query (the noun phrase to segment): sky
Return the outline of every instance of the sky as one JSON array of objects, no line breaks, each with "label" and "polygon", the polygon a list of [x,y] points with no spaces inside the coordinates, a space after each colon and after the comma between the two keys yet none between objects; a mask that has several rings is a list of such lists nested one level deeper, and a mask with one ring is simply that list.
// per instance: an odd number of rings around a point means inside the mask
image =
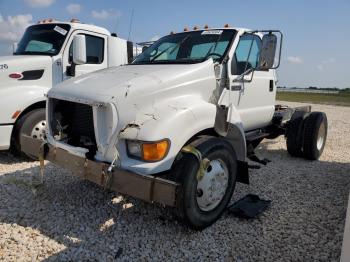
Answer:
[{"label": "sky", "polygon": [[[85,23],[93,24],[104,27],[124,38],[128,38],[130,33],[130,40],[138,42],[156,39],[173,31],[177,32],[182,31],[184,27],[203,26],[207,24],[211,27],[221,27],[227,23],[233,26],[255,29],[279,29],[284,33],[284,39],[281,65],[278,70],[279,86],[298,87],[307,87],[312,86],[345,88],[350,87],[350,72],[349,68],[350,58],[350,0],[296,0],[292,1],[280,0],[263,1],[259,0],[242,1],[232,0],[213,1],[187,0],[150,0],[146,1],[138,0],[131,1],[113,0],[86,1],[72,0],[0,0],[0,55],[6,55],[11,54],[13,42],[19,41],[22,33],[27,26],[45,18],[52,18],[62,21],[67,21],[74,17]],[[132,12],[133,16],[131,30],[129,30]]]}]

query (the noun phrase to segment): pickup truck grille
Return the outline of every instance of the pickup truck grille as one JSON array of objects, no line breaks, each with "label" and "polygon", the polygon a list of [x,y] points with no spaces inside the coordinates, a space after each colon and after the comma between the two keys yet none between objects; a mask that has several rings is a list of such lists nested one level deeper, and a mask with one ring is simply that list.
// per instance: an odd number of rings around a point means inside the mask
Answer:
[{"label": "pickup truck grille", "polygon": [[95,155],[97,149],[95,135],[93,117],[93,111],[92,106],[84,104],[78,103],[62,100],[54,99],[50,99],[51,116],[50,123],[51,133],[54,138],[58,141],[63,142],[72,146],[81,147],[89,149],[89,153],[88,153],[91,158]]}]

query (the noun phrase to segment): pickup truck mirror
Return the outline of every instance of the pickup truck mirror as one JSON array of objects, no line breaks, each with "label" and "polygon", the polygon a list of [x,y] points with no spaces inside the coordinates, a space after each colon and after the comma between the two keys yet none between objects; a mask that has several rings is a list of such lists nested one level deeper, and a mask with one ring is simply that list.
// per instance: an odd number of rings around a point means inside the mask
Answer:
[{"label": "pickup truck mirror", "polygon": [[260,55],[259,64],[259,69],[263,70],[267,70],[273,68],[275,60],[276,51],[277,43],[277,36],[274,34],[270,33],[263,35],[262,42],[262,47]]},{"label": "pickup truck mirror", "polygon": [[[264,30],[266,31],[259,31],[265,33],[262,39],[262,46],[259,59],[259,64],[258,69],[261,70],[265,70],[274,69],[278,68],[280,64],[281,56],[282,45],[283,35],[281,31],[274,30],[268,31]],[[273,33],[277,33],[281,36],[279,38]],[[278,48],[278,57],[276,60],[276,52]]]},{"label": "pickup truck mirror", "polygon": [[76,65],[81,65],[86,63],[86,42],[85,35],[75,35],[73,41],[73,63]]}]

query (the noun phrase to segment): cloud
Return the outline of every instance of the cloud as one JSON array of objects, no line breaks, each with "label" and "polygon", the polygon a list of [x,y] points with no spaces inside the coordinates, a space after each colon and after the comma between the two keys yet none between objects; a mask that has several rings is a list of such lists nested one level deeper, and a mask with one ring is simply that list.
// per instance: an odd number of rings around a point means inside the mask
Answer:
[{"label": "cloud", "polygon": [[8,43],[18,41],[21,37],[24,31],[32,22],[33,18],[31,14],[30,14],[11,16],[3,17],[0,13],[0,42],[4,43],[4,42]]},{"label": "cloud", "polygon": [[321,71],[323,71],[324,68],[322,64],[318,65],[317,64],[317,69]]},{"label": "cloud", "polygon": [[300,57],[296,56],[289,56],[288,58],[287,56],[287,60],[289,63],[296,64],[302,64],[303,62],[303,61]]},{"label": "cloud", "polygon": [[69,4],[66,8],[66,10],[69,12],[67,13],[74,15],[72,14],[76,14],[80,13],[81,9],[82,9],[81,5],[77,4],[72,3],[74,4]]},{"label": "cloud", "polygon": [[329,59],[321,61],[321,63],[320,64],[316,66],[318,70],[323,71],[325,67],[336,62],[336,59],[334,58],[329,58]]},{"label": "cloud", "polygon": [[92,17],[96,19],[108,19],[112,17],[117,17],[121,16],[121,13],[119,11],[113,10],[104,10],[104,9],[100,11],[93,10],[91,13]]},{"label": "cloud", "polygon": [[25,0],[25,1],[29,6],[34,7],[47,7],[51,5],[56,1],[54,0]]}]

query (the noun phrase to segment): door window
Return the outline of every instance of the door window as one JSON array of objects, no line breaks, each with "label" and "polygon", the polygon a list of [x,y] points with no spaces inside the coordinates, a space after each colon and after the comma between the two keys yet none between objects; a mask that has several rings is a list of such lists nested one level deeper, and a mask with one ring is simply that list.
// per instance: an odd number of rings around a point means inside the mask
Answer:
[{"label": "door window", "polygon": [[[86,40],[86,53],[87,57],[86,58],[86,64],[99,64],[103,63],[104,57],[104,39],[100,37],[85,34]],[[70,46],[69,53],[69,62],[71,63],[73,59],[73,42]]]},{"label": "door window", "polygon": [[255,35],[248,34],[241,37],[235,52],[234,57],[232,61],[232,66],[231,70],[233,75],[240,75],[250,68],[257,68],[259,63],[259,59],[261,48],[261,39]]}]

